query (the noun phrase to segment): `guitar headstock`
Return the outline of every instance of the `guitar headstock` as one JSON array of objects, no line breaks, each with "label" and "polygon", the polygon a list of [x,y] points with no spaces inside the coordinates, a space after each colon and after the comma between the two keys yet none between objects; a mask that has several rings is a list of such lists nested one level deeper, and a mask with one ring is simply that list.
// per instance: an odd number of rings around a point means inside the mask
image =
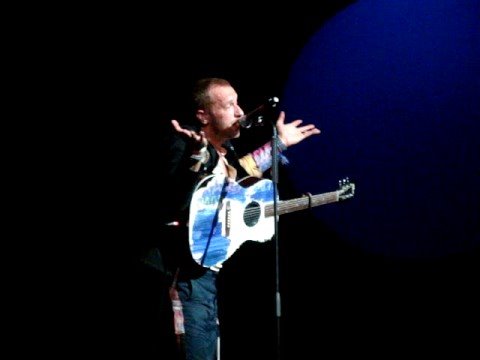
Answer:
[{"label": "guitar headstock", "polygon": [[354,196],[355,188],[355,184],[351,182],[350,181],[348,177],[339,181],[339,188],[338,192],[339,200],[345,200],[350,198]]}]

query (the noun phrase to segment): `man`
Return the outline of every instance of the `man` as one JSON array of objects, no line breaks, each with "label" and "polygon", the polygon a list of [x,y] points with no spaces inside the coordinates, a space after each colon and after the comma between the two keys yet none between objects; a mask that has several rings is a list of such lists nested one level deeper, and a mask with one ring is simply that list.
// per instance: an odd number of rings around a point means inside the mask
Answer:
[{"label": "man", "polygon": [[[164,235],[160,251],[151,251],[145,261],[151,264],[158,264],[162,258],[162,265],[172,277],[173,284],[170,293],[176,305],[181,305],[183,314],[176,308],[176,325],[175,330],[182,341],[185,358],[189,360],[195,359],[212,360],[216,358],[218,331],[216,278],[222,264],[203,266],[193,261],[188,243],[188,239],[189,213],[192,196],[199,181],[212,174],[234,181],[249,176],[261,177],[272,165],[272,146],[270,141],[251,153],[238,158],[229,140],[240,137],[241,128],[240,121],[245,115],[238,103],[238,96],[235,90],[227,80],[216,78],[207,78],[197,82],[193,95],[195,110],[195,116],[199,123],[199,128],[183,126],[176,120],[172,120],[173,134],[167,141],[163,142],[165,153],[162,163],[166,171],[166,181],[168,185],[166,200],[167,205],[163,211],[164,223]],[[281,151],[321,131],[312,124],[302,126],[302,120],[298,119],[286,125],[284,112],[280,112],[276,125],[279,139],[278,149]]]}]

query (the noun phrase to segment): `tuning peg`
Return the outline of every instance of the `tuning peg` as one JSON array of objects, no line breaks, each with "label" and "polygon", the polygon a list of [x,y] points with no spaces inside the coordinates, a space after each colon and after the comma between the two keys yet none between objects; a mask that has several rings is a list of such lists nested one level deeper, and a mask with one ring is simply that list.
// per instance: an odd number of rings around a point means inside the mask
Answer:
[{"label": "tuning peg", "polygon": [[341,187],[345,185],[349,184],[350,181],[348,177],[345,178],[340,180],[339,181],[339,186]]}]

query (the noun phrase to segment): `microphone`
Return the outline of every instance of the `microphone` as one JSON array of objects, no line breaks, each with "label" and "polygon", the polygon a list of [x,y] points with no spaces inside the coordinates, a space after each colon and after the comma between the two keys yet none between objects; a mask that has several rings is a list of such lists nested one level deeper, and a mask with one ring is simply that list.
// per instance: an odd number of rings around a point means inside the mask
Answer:
[{"label": "microphone", "polygon": [[279,99],[276,97],[270,97],[267,101],[248,113],[243,116],[239,119],[239,123],[241,127],[246,128],[250,128],[252,125],[259,126],[263,125],[263,114],[268,110],[275,108],[279,102]]}]

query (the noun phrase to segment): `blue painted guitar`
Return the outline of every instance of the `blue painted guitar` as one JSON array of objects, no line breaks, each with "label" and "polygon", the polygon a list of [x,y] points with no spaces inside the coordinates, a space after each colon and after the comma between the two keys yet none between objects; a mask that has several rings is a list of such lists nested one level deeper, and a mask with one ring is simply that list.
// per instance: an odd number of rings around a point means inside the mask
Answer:
[{"label": "blue painted guitar", "polygon": [[[273,237],[275,229],[273,196],[274,186],[272,180],[247,177],[237,182],[233,182],[222,176],[211,175],[202,180],[195,189],[190,206],[189,244],[192,256],[196,263],[205,267],[219,267],[247,240],[262,242],[268,241]],[[304,196],[299,198],[277,202],[277,215],[283,214],[343,200],[354,196],[355,184],[346,180],[340,181],[340,188],[336,191],[328,192],[323,194]]]}]

